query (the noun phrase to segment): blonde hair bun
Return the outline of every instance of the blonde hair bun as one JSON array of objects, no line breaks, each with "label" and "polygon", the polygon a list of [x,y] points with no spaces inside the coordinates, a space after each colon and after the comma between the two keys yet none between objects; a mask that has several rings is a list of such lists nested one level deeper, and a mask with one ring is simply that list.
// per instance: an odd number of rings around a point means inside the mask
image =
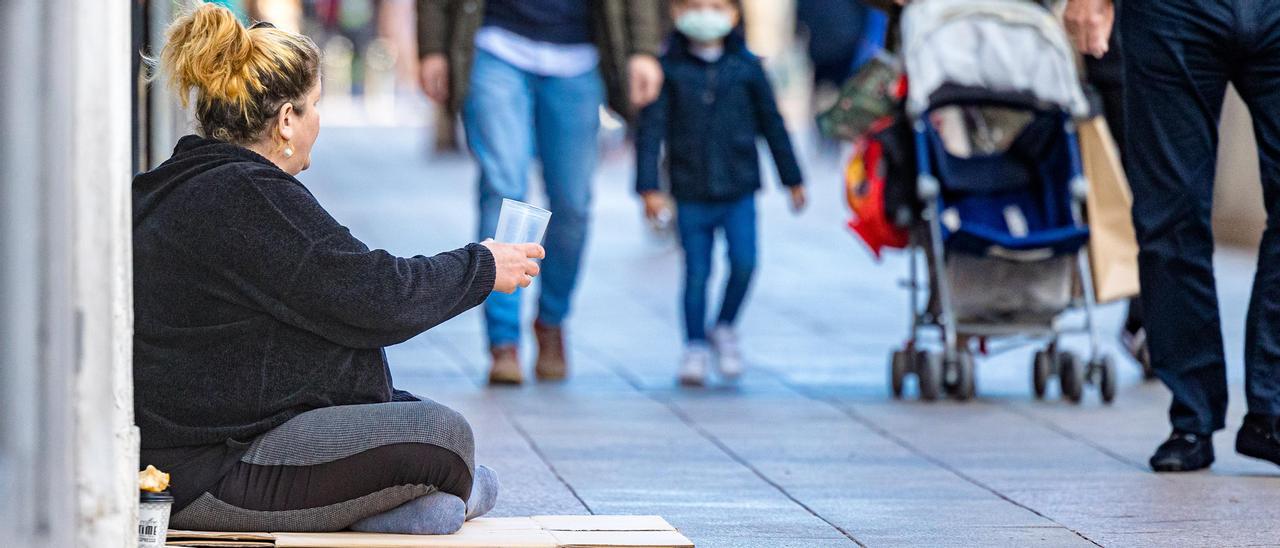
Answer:
[{"label": "blonde hair bun", "polygon": [[223,6],[198,0],[188,0],[190,7],[168,27],[167,41],[157,61],[147,60],[153,65],[158,64],[184,107],[189,106],[193,89],[196,103],[195,113],[204,135],[238,143],[250,142],[257,139],[284,102],[294,102],[295,109],[300,112],[306,107],[300,101],[319,80],[319,52],[313,41],[305,36],[267,26],[246,28],[231,10]]},{"label": "blonde hair bun", "polygon": [[169,81],[186,107],[190,90],[195,89],[204,97],[241,105],[248,100],[251,86],[256,91],[260,86],[249,70],[254,51],[253,37],[229,9],[220,5],[205,3],[174,21],[167,32],[167,43],[162,52],[161,63],[169,75]]}]

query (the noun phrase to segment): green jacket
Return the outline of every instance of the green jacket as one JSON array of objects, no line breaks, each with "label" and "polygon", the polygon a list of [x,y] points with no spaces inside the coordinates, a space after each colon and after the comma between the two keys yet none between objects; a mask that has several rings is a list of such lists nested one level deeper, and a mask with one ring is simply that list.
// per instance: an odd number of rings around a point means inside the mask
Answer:
[{"label": "green jacket", "polygon": [[[634,115],[628,95],[627,74],[628,58],[634,54],[657,55],[662,40],[658,0],[583,0],[590,2],[592,14],[592,34],[600,55],[600,66],[607,92],[609,108],[629,119]],[[441,53],[446,54],[449,61],[449,106],[452,111],[459,112],[467,94],[475,51],[474,38],[484,19],[485,0],[418,0],[418,42],[420,56]]]}]

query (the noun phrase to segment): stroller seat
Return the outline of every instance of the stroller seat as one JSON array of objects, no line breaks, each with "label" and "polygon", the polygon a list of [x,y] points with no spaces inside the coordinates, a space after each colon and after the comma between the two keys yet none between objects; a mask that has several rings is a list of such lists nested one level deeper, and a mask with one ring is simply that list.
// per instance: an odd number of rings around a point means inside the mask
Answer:
[{"label": "stroller seat", "polygon": [[948,93],[952,100],[935,104],[926,114],[925,134],[930,164],[941,187],[942,236],[947,249],[972,255],[1029,261],[1076,253],[1088,241],[1088,228],[1074,216],[1071,205],[1072,167],[1068,133],[1061,131],[1068,115],[1060,110],[1038,108],[1012,97],[972,93]]}]

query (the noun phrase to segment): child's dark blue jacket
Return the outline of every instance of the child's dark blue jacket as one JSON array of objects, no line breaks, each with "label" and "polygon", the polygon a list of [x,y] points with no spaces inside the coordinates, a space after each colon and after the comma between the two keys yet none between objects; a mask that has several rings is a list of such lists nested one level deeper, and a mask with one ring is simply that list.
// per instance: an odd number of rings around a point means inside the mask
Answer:
[{"label": "child's dark blue jacket", "polygon": [[763,135],[769,145],[782,183],[789,186],[802,184],[802,176],[771,88],[758,58],[748,51],[740,34],[734,31],[726,40],[723,57],[710,64],[689,52],[689,40],[676,32],[669,49],[661,60],[666,78],[659,98],[641,112],[636,140],[637,153],[636,190],[640,192],[659,189],[659,161],[661,145],[665,140],[671,193],[677,200],[718,201],[738,199],[759,190],[761,180],[756,138]]}]

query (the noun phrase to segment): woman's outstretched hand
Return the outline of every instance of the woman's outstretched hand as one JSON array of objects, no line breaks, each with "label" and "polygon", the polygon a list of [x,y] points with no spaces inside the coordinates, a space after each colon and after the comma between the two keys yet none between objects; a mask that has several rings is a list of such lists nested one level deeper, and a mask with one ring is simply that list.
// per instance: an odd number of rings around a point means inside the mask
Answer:
[{"label": "woman's outstretched hand", "polygon": [[528,287],[532,282],[533,278],[539,274],[540,270],[539,264],[533,260],[545,258],[545,250],[541,245],[532,243],[515,244],[501,243],[489,239],[480,243],[488,248],[494,257],[496,272],[495,282],[493,290],[502,293],[514,293],[519,287]]}]

